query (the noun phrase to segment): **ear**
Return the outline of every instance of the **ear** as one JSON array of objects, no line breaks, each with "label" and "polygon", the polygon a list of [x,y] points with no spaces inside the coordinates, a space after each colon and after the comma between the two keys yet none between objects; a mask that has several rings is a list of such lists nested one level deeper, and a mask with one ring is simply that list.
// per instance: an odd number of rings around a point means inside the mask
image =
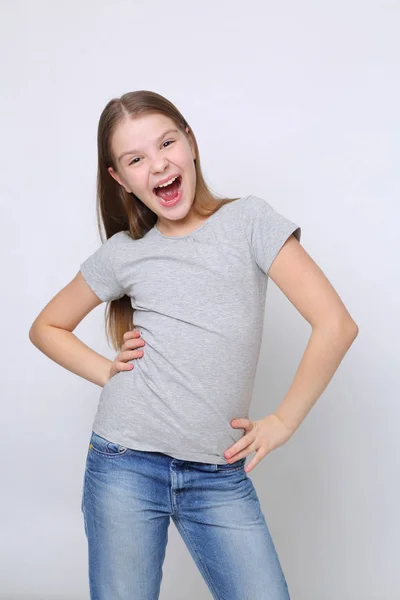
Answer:
[{"label": "ear", "polygon": [[126,193],[131,193],[130,190],[128,190],[119,176],[113,169],[112,167],[108,167],[108,171],[113,178],[128,192]]}]

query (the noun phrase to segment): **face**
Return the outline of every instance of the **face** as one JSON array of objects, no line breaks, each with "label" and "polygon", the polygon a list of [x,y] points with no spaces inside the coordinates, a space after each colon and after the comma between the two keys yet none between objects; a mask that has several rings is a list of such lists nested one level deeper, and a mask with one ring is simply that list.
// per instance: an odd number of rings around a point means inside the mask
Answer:
[{"label": "face", "polygon": [[[168,232],[176,231],[181,227],[189,224],[192,217],[190,211],[195,195],[196,178],[195,165],[193,161],[196,157],[193,143],[175,124],[170,118],[160,114],[153,114],[126,120],[118,126],[112,138],[112,150],[116,158],[117,170],[108,169],[111,176],[129,193],[133,192],[148,208],[158,215],[157,226]],[[162,182],[166,182],[178,174],[180,181],[180,187],[176,198],[172,195],[164,199],[156,194],[154,188]],[[177,183],[172,187],[177,189]]]}]

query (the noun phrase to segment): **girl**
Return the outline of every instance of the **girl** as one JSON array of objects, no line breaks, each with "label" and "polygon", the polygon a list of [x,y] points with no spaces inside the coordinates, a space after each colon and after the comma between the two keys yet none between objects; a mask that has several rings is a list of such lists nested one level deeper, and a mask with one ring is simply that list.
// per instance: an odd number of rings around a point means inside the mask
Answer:
[{"label": "girl", "polygon": [[[169,525],[172,518],[214,598],[222,600],[288,600],[288,587],[252,481],[247,474],[268,453],[288,441],[327,385],[359,330],[324,274],[300,245],[301,229],[258,196],[216,199],[206,184],[201,169],[197,141],[185,118],[169,100],[151,91],[137,91],[109,101],[101,114],[98,130],[98,210],[108,239],[80,265],[79,273],[44,308],[31,327],[30,339],[42,352],[66,368],[103,388],[88,447],[82,498],[82,509],[88,545],[90,599],[95,600],[156,600],[159,596]],[[268,277],[272,279],[312,327],[310,339],[289,392],[275,412],[256,422],[247,418],[260,348]],[[106,333],[118,355],[112,362],[90,349],[72,333],[80,321],[101,302],[107,302]],[[245,468],[245,458],[255,451],[255,455]]]}]

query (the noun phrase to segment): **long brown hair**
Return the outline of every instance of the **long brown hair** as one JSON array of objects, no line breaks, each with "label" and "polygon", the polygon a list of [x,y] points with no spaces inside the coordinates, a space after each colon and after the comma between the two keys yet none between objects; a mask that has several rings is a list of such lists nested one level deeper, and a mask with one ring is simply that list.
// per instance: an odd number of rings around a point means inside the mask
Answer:
[{"label": "long brown hair", "polygon": [[[139,239],[155,225],[158,217],[135,194],[127,192],[109,173],[108,168],[112,167],[114,171],[118,171],[116,161],[112,151],[111,140],[117,126],[126,119],[153,113],[158,113],[169,117],[180,131],[191,138],[194,144],[196,157],[195,161],[196,181],[195,196],[192,207],[194,212],[200,217],[209,217],[223,205],[239,198],[222,198],[212,193],[206,183],[202,173],[197,142],[190,126],[176,107],[164,97],[154,92],[143,90],[124,93],[120,98],[115,98],[109,101],[102,112],[99,120],[97,138],[98,153],[97,198],[96,209],[98,226],[102,242],[105,242],[102,232],[102,224],[107,239],[119,231],[128,231],[132,239]],[[133,310],[129,296],[125,296],[107,303],[105,315],[106,338],[117,352],[122,348],[124,332],[134,329]],[[185,131],[189,128],[189,134]]]}]

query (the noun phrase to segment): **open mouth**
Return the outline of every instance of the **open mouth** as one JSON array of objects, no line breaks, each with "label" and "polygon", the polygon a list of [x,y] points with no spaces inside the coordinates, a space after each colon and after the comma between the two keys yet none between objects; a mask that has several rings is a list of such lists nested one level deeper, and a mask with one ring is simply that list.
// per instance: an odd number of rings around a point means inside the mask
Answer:
[{"label": "open mouth", "polygon": [[180,174],[172,183],[166,186],[159,187],[153,188],[153,193],[159,198],[166,204],[171,203],[178,198],[181,187],[182,178]]}]

